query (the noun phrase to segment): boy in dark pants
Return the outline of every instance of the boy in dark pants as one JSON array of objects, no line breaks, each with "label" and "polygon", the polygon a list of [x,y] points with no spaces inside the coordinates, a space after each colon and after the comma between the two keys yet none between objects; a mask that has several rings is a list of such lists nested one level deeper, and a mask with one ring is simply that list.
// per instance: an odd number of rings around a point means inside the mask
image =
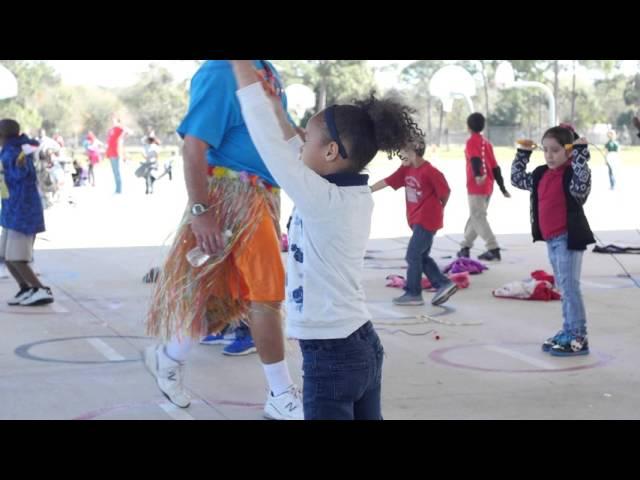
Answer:
[{"label": "boy in dark pants", "polygon": [[436,263],[429,255],[437,230],[443,227],[443,212],[450,195],[450,189],[444,175],[423,158],[425,147],[423,142],[412,149],[402,150],[400,154],[402,165],[394,174],[372,186],[372,193],[389,186],[395,190],[405,186],[406,198],[407,220],[413,233],[407,249],[406,260],[408,264],[406,294],[392,300],[394,304],[408,306],[423,305],[421,280],[423,271],[437,291],[431,301],[432,305],[442,305],[457,291],[457,286],[442,273]]}]

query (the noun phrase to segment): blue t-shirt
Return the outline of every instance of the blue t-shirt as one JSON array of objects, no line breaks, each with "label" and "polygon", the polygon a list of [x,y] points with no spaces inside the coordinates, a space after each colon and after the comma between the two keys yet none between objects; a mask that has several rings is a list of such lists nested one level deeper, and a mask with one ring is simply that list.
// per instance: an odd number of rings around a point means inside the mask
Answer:
[{"label": "blue t-shirt", "polygon": [[23,165],[19,165],[17,161],[22,151],[22,146],[26,144],[35,144],[25,135],[8,139],[0,152],[0,160],[2,164],[5,180],[9,193],[9,198],[1,199],[0,218],[0,226],[28,235],[32,235],[45,231],[43,208],[37,185],[37,176],[34,164],[34,154],[27,155]]},{"label": "blue t-shirt", "polygon": [[[276,187],[277,185],[255,148],[243,119],[239,102],[236,95],[237,85],[231,64],[226,60],[209,60],[202,65],[191,80],[189,110],[177,130],[178,134],[183,138],[187,135],[195,136],[209,145],[207,160],[209,165],[223,166],[236,171],[245,171],[257,175]],[[264,61],[275,77],[275,81],[281,86],[281,80],[274,67],[269,62]],[[280,88],[282,103],[286,112],[287,104],[284,90]],[[262,61],[255,60],[256,68],[264,75]]]}]

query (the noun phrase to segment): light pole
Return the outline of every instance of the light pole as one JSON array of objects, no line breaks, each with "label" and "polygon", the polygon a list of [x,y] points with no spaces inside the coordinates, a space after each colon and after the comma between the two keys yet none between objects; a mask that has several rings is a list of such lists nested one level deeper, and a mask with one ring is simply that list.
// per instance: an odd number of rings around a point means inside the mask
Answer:
[{"label": "light pole", "polygon": [[542,90],[547,96],[549,108],[549,127],[557,125],[556,112],[556,105],[554,96],[552,90],[546,85],[540,82],[516,80],[512,66],[509,61],[503,61],[497,67],[495,75],[495,81],[496,85],[499,89],[518,88],[526,88],[530,87]]}]

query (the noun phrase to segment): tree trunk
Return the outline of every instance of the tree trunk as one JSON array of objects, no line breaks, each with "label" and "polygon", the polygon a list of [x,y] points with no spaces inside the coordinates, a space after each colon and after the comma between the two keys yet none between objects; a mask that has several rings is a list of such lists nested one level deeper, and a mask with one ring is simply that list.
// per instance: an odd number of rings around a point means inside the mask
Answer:
[{"label": "tree trunk", "polygon": [[[537,127],[538,132],[538,136],[541,136],[542,132],[542,106],[545,99],[542,95],[539,95],[538,98],[538,129]],[[549,126],[549,128],[551,127],[553,126]]]},{"label": "tree trunk", "polygon": [[431,95],[428,95],[427,100],[427,132],[428,142],[432,143],[433,142],[432,135],[432,123],[431,119],[432,105],[432,99]]},{"label": "tree trunk", "polygon": [[485,101],[485,118],[487,119],[486,126],[486,135],[488,140],[491,141],[490,130],[490,126],[488,120],[490,115],[489,104],[489,89],[488,82],[485,70],[485,66],[484,61],[480,61],[482,68],[481,72],[483,81]]},{"label": "tree trunk", "polygon": [[317,71],[320,79],[318,92],[317,99],[317,112],[321,111],[325,109],[327,100],[327,76],[330,74],[329,69],[329,65],[328,61],[320,61],[318,65]]},{"label": "tree trunk", "polygon": [[573,70],[572,73],[572,81],[571,104],[571,124],[574,124],[575,120],[575,111],[576,89],[576,60],[573,60],[572,63]]},{"label": "tree trunk", "polygon": [[440,106],[439,119],[438,142],[438,146],[439,148],[441,144],[442,134],[443,118],[444,114],[443,105],[442,102]]},{"label": "tree trunk", "polygon": [[[559,61],[555,59],[554,64],[554,77],[553,92],[554,98],[556,105],[556,117],[560,116],[559,115],[559,95],[558,97],[559,91]],[[549,128],[553,127],[552,124]],[[558,119],[556,118],[554,122]]]},{"label": "tree trunk", "polygon": [[322,77],[320,82],[318,95],[317,96],[317,107],[316,111],[319,112],[325,109],[326,103],[326,93],[327,95],[326,81],[324,77]]}]

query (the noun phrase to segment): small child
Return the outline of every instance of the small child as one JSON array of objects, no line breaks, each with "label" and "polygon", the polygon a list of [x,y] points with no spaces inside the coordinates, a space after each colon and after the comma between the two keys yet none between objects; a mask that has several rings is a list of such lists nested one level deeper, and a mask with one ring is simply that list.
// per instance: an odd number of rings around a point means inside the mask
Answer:
[{"label": "small child", "polygon": [[86,179],[85,177],[86,175],[83,167],[82,167],[77,159],[73,159],[73,170],[72,175],[73,185],[76,187],[83,186]]},{"label": "small child", "polygon": [[92,131],[89,131],[83,144],[88,160],[88,178],[92,186],[95,186],[95,179],[94,168],[96,164],[98,164],[101,158],[101,154],[100,150],[103,145],[96,137]]},{"label": "small child", "polygon": [[436,263],[429,255],[436,233],[443,225],[444,208],[449,198],[450,189],[443,174],[423,158],[425,150],[424,142],[420,142],[400,152],[402,166],[392,175],[372,186],[372,193],[389,186],[396,190],[404,185],[406,194],[406,212],[409,225],[413,232],[406,254],[407,267],[407,283],[404,295],[392,300],[395,305],[406,306],[423,305],[421,280],[423,271],[437,291],[431,301],[432,306],[443,305],[457,290],[457,286],[442,273]]},{"label": "small child", "polygon": [[4,261],[9,272],[18,284],[20,289],[16,295],[7,302],[11,306],[30,306],[45,305],[53,302],[53,296],[50,288],[43,285],[29,265],[33,260],[33,246],[36,234],[45,231],[43,209],[37,186],[37,180],[33,157],[39,143],[20,133],[20,125],[13,119],[1,119],[0,124],[0,158],[6,188],[1,194],[0,224],[2,228],[0,239],[0,261]]},{"label": "small child", "polygon": [[607,135],[609,140],[605,145],[605,148],[607,152],[606,158],[606,162],[608,170],[610,183],[610,189],[614,190],[615,186],[615,182],[614,171],[616,168],[618,163],[619,153],[620,148],[619,144],[616,140],[616,133],[614,130],[610,130]]},{"label": "small child", "polygon": [[501,260],[501,254],[499,246],[487,218],[487,212],[493,190],[494,179],[505,198],[510,198],[510,194],[505,188],[500,168],[496,161],[492,144],[482,134],[486,124],[485,117],[480,113],[474,112],[467,119],[467,125],[470,136],[465,147],[468,198],[470,215],[465,227],[461,248],[457,255],[458,257],[469,258],[475,239],[479,236],[485,241],[487,251],[477,257],[481,260],[488,261]]},{"label": "small child", "polygon": [[145,162],[141,165],[144,167],[144,171],[143,175],[145,179],[146,189],[145,194],[153,194],[153,187],[156,180],[154,174],[157,170],[158,166],[158,160],[159,156],[158,149],[159,141],[153,136],[147,136],[144,153],[145,157]]},{"label": "small child", "polygon": [[589,159],[587,140],[579,137],[570,126],[559,126],[546,130],[542,142],[546,164],[537,168],[531,174],[525,171],[534,144],[530,141],[521,142],[512,165],[511,180],[514,186],[531,192],[531,216],[533,241],[546,240],[550,262],[562,294],[563,329],[543,343],[542,350],[556,356],[585,355],[589,353],[585,309],[580,289],[580,277],[583,253],[587,244],[596,243],[582,208],[591,190],[591,173],[587,163]]},{"label": "small child", "polygon": [[367,309],[362,281],[365,251],[370,231],[373,202],[367,176],[361,173],[380,149],[391,154],[418,140],[419,134],[410,116],[411,109],[392,100],[370,99],[350,105],[332,105],[312,117],[307,124],[305,143],[296,133],[281,105],[267,94],[256,77],[251,61],[232,61],[239,89],[237,93],[246,125],[259,154],[277,181],[294,201],[295,208],[289,233],[290,247],[287,264],[286,300],[287,304],[287,336],[299,340],[303,361],[303,403],[305,420],[322,419],[359,419],[382,420],[381,391],[383,348]]}]

